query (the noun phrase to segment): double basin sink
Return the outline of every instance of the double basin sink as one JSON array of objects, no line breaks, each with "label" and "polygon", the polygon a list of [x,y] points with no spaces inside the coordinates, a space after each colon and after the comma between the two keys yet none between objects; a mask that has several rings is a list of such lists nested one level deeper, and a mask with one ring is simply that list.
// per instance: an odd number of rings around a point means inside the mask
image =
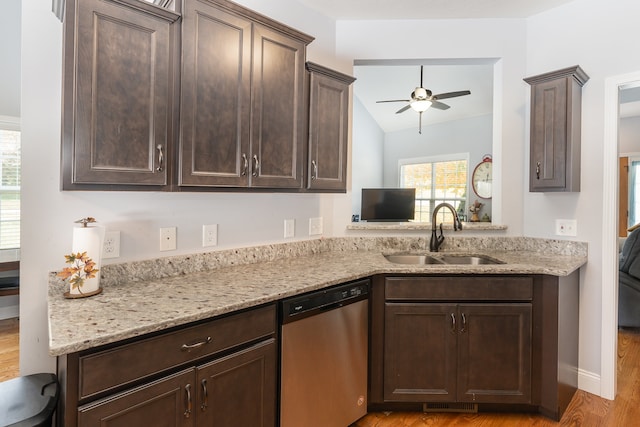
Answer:
[{"label": "double basin sink", "polygon": [[486,256],[474,255],[443,254],[439,255],[413,254],[387,254],[389,255],[384,255],[387,260],[393,263],[401,264],[420,265],[478,265],[503,264],[503,262]]}]

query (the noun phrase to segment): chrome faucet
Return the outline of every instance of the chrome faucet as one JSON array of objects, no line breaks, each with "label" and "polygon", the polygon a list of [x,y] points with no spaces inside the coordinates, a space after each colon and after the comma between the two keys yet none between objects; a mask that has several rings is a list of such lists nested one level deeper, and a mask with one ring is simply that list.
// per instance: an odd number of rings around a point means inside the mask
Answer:
[{"label": "chrome faucet", "polygon": [[446,207],[452,212],[454,220],[454,231],[462,230],[462,224],[459,218],[455,209],[451,204],[447,203],[440,203],[435,207],[433,212],[431,221],[432,225],[432,233],[430,243],[430,251],[437,252],[444,239],[442,224],[441,222],[440,227],[440,236],[437,235],[437,229],[436,225],[437,219],[437,213],[441,208]]}]

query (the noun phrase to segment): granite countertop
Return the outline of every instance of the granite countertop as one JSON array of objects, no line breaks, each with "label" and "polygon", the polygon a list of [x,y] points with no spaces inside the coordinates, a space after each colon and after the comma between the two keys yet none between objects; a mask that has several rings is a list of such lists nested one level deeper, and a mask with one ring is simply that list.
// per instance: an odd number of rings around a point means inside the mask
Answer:
[{"label": "granite countertop", "polygon": [[398,252],[424,252],[425,240],[404,238],[352,239],[343,238],[312,241],[170,258],[103,267],[102,294],[82,299],[64,299],[65,285],[51,273],[48,300],[49,322],[49,351],[52,356],[67,354],[259,305],[306,292],[381,273],[413,274],[544,274],[558,276],[569,275],[587,262],[586,244],[534,239],[483,239],[481,243],[471,238],[450,242],[446,252],[485,255],[505,263],[473,266],[444,264],[420,266],[390,263],[382,254]]}]

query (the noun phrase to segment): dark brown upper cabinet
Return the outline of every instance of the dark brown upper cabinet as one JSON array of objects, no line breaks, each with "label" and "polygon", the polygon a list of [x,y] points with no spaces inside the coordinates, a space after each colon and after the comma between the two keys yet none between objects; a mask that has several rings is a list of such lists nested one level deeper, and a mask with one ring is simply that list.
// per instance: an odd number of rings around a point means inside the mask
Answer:
[{"label": "dark brown upper cabinet", "polygon": [[105,184],[114,184],[119,188],[129,186],[140,188],[164,189],[171,173],[170,158],[173,115],[172,87],[175,50],[176,23],[180,14],[135,0],[67,0],[65,10],[63,92],[62,168],[62,188],[66,190],[100,188],[105,188]]},{"label": "dark brown upper cabinet", "polygon": [[590,77],[578,66],[563,69],[523,79],[531,86],[530,160],[530,192],[580,192],[581,89]]},{"label": "dark brown upper cabinet", "polygon": [[346,192],[346,185],[348,145],[349,87],[356,79],[314,63],[307,62],[309,86],[309,135],[307,167],[308,172],[306,186],[308,190],[319,191]]},{"label": "dark brown upper cabinet", "polygon": [[313,38],[225,0],[205,1],[186,1],[183,22],[183,67],[181,81],[181,129],[179,155],[179,186],[184,187],[208,187],[302,189],[306,122],[305,91],[304,82],[306,46]]}]

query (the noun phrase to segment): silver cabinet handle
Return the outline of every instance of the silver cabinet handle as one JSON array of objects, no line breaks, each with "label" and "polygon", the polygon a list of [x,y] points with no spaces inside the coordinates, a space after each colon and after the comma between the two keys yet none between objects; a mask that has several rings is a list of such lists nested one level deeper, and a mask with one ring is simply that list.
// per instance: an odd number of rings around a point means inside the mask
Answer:
[{"label": "silver cabinet handle", "polygon": [[163,170],[163,160],[164,162],[163,148],[161,144],[158,144],[156,148],[157,148],[158,152],[158,165],[156,169],[158,172],[162,172]]},{"label": "silver cabinet handle", "polygon": [[252,175],[257,178],[260,165],[257,155],[253,155],[253,159],[254,165]]},{"label": "silver cabinet handle", "polygon": [[541,163],[539,160],[536,165],[536,177],[539,181],[540,177],[540,176],[541,168],[540,170]]},{"label": "silver cabinet handle", "polygon": [[205,339],[199,342],[192,344],[184,344],[180,347],[182,351],[187,351],[187,352],[192,350],[203,346],[211,342],[212,338],[210,336]]},{"label": "silver cabinet handle", "polygon": [[452,325],[451,327],[451,331],[454,335],[456,332],[456,320],[455,315],[454,313],[450,313],[451,321]]},{"label": "silver cabinet handle", "polygon": [[190,388],[192,387],[188,383],[185,387],[186,407],[184,414],[183,414],[185,418],[189,418],[191,414],[192,410],[192,399],[191,392]]},{"label": "silver cabinet handle", "polygon": [[462,328],[460,329],[460,333],[462,333],[466,332],[466,317],[464,313],[461,314],[462,320]]},{"label": "silver cabinet handle", "polygon": [[242,156],[243,164],[241,172],[241,176],[246,176],[248,168],[248,160],[246,154],[243,153]]},{"label": "silver cabinet handle", "polygon": [[206,411],[206,409],[208,405],[208,397],[207,384],[207,380],[203,379],[201,382],[202,391],[203,395],[202,397],[201,406],[200,406],[202,411]]},{"label": "silver cabinet handle", "polygon": [[317,164],[315,160],[312,160],[311,164],[312,164],[313,171],[311,177],[312,180],[314,180],[317,178],[318,174],[318,168]]}]

